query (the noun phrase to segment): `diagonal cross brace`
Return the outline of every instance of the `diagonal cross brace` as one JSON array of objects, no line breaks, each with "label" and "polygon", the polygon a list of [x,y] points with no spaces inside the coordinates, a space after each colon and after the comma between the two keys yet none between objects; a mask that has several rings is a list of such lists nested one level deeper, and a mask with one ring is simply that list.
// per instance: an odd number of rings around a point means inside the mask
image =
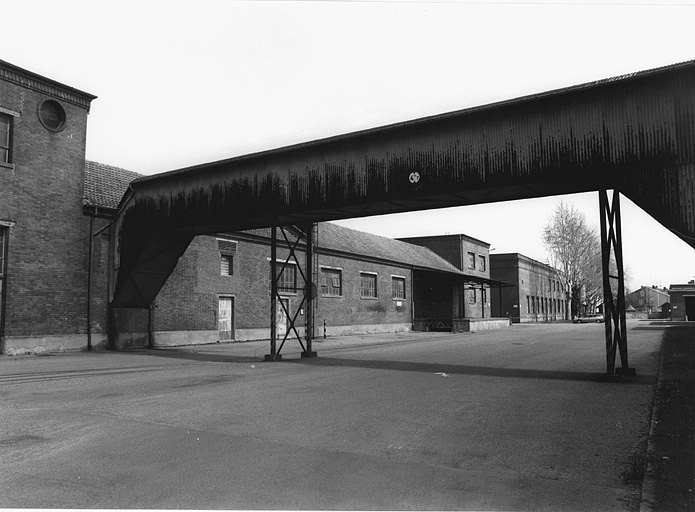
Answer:
[{"label": "diagonal cross brace", "polygon": [[[635,374],[634,369],[630,369],[628,362],[627,335],[625,308],[624,271],[623,262],[620,207],[619,193],[617,190],[613,190],[612,201],[609,202],[608,193],[605,189],[599,191],[599,201],[600,211],[602,267],[604,296],[604,312],[607,371],[609,375],[618,374],[626,376],[631,376]],[[612,254],[617,268],[617,289],[615,295],[611,281],[610,266]],[[620,353],[621,368],[615,370],[616,352]]]}]

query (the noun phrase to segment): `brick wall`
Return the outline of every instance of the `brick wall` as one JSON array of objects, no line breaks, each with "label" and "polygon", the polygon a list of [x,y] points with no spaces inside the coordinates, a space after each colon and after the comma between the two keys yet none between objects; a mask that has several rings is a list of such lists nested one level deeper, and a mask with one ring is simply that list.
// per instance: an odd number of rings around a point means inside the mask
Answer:
[{"label": "brick wall", "polygon": [[[174,271],[154,301],[153,328],[156,340],[173,339],[173,333],[178,333],[176,344],[208,342],[218,327],[218,301],[221,296],[234,298],[234,324],[237,339],[263,339],[269,336],[270,317],[270,245],[267,241],[230,235],[229,239],[237,241],[233,276],[222,276],[220,270],[220,256],[217,239],[211,236],[197,236],[179,261]],[[315,336],[322,336],[325,323],[328,333],[367,332],[374,330],[409,329],[411,324],[411,274],[408,268],[350,258],[321,254],[318,258],[319,266],[336,267],[342,269],[342,295],[338,297],[321,296],[319,279],[319,295],[314,302],[315,312]],[[118,333],[134,333],[125,344],[146,344],[147,316],[143,310],[117,310]],[[377,273],[377,299],[360,298],[360,272]],[[280,292],[289,302],[290,314],[294,316],[301,304],[304,284],[301,274],[297,271],[298,293]],[[392,276],[406,277],[406,300],[393,300]],[[298,328],[303,328],[307,311],[304,303],[295,323]],[[277,256],[279,261],[285,261],[290,253],[279,245]],[[297,255],[300,265],[305,269],[305,254],[300,251]]]},{"label": "brick wall", "polygon": [[563,320],[565,309],[567,303],[556,273],[552,268],[540,262],[516,253],[491,255],[491,275],[493,279],[512,283],[516,286],[509,288],[502,288],[502,298],[500,304],[500,290],[492,289],[492,307],[496,314],[505,315],[508,311],[514,322],[539,322]]},{"label": "brick wall", "polygon": [[[11,352],[15,345],[14,338],[26,337],[46,345],[46,337],[60,337],[59,344],[68,345],[79,338],[82,343],[86,329],[86,310],[88,222],[82,213],[87,108],[75,105],[61,98],[55,86],[45,87],[46,92],[38,92],[0,78],[0,109],[17,113],[13,118],[12,165],[0,165],[0,221],[11,223],[8,239],[4,334],[5,349]],[[50,131],[40,121],[37,113],[40,105],[46,99],[56,100],[66,112],[66,122],[62,131]],[[33,344],[25,339],[24,345]]]}]

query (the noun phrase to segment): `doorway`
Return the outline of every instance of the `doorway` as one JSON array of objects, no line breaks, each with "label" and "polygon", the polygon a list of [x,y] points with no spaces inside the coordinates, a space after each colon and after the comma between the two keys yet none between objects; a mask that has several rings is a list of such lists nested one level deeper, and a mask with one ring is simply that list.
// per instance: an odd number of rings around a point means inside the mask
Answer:
[{"label": "doorway", "polygon": [[[275,317],[276,329],[276,336],[281,339],[285,337],[288,331],[289,325],[289,321],[288,317],[289,311],[289,298],[281,298],[279,297],[276,304],[276,313]],[[285,313],[285,309],[287,310],[287,314]]]},{"label": "doorway", "polygon": [[684,296],[685,304],[685,313],[687,321],[695,321],[695,296]]},{"label": "doorway", "polygon": [[224,296],[220,296],[218,302],[218,321],[219,341],[230,341],[234,340],[234,297]]}]

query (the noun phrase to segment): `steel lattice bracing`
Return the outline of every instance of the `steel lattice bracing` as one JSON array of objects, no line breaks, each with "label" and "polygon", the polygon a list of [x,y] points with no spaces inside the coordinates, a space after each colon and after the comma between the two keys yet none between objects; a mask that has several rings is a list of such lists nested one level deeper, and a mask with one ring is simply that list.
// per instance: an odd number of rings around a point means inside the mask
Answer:
[{"label": "steel lattice bracing", "polygon": [[607,189],[619,190],[695,248],[695,61],[509,101],[208,164],[136,180],[119,217],[118,273],[113,303],[116,307],[148,307],[194,235],[281,225],[304,224],[317,221]]}]

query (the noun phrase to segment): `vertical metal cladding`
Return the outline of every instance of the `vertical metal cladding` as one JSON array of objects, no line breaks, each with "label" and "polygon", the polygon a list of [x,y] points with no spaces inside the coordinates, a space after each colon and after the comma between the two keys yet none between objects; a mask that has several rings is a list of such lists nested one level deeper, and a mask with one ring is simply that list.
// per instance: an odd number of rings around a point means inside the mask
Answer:
[{"label": "vertical metal cladding", "polygon": [[366,131],[201,166],[136,181],[133,185],[135,197],[123,217],[123,257],[132,267],[151,234],[159,230],[200,229],[238,230],[270,225],[278,219],[302,219],[323,220],[360,215],[381,209],[393,211],[481,202],[501,190],[505,199],[532,198],[541,188],[544,193],[565,193],[616,187],[695,246],[695,192],[693,181],[695,158],[695,61],[672,67],[502,103]]},{"label": "vertical metal cladding", "polygon": [[692,98],[682,98],[684,82],[660,76],[620,81],[455,113],[336,138],[202,168],[194,180],[185,175],[180,176],[179,198],[172,204],[174,217],[205,221],[206,214],[241,219],[273,214],[300,214],[309,210],[347,207],[384,201],[393,202],[420,197],[462,194],[494,187],[517,187],[526,183],[592,183],[618,187],[629,174],[643,168],[664,167],[692,157],[692,137],[686,140],[682,133],[693,128]]}]

